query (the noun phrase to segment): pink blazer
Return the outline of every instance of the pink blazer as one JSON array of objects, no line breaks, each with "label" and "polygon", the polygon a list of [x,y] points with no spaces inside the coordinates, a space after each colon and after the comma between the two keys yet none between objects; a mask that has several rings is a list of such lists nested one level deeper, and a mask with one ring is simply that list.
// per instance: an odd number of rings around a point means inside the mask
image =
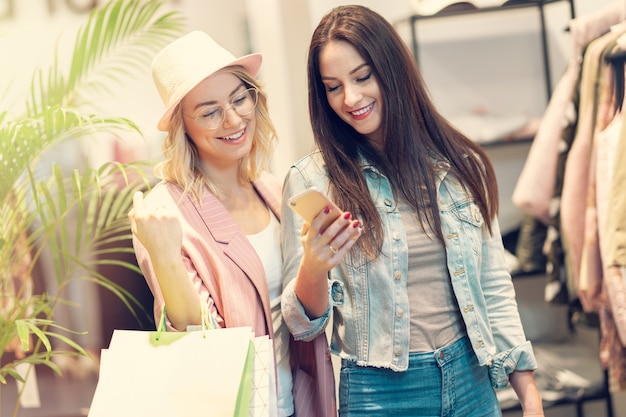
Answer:
[{"label": "pink blazer", "polygon": [[[250,242],[223,205],[213,194],[205,190],[201,205],[195,204],[178,186],[168,182],[161,182],[154,187],[147,198],[167,201],[179,208],[183,230],[183,245],[181,254],[187,267],[190,278],[194,283],[202,299],[209,305],[211,314],[221,327],[251,326],[257,336],[266,335],[273,337],[272,322],[268,288],[263,266]],[[292,342],[290,353],[294,377],[294,400],[297,417],[336,416],[335,383],[327,340],[323,334],[311,343]],[[135,238],[133,244],[139,265],[154,296],[154,311],[155,323],[159,322],[164,302],[146,250]],[[267,174],[253,183],[256,190],[280,221],[281,185],[275,176]],[[167,319],[168,330],[175,330]]]}]

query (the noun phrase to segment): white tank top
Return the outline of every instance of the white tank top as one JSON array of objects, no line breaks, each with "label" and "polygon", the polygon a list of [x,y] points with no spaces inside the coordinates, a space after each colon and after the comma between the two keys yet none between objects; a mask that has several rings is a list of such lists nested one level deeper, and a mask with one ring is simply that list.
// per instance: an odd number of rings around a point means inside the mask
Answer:
[{"label": "white tank top", "polygon": [[268,285],[274,333],[274,347],[276,355],[277,373],[278,382],[277,401],[278,417],[291,416],[294,412],[292,389],[292,375],[289,354],[289,332],[282,318],[280,301],[282,292],[282,263],[280,225],[274,214],[270,212],[270,221],[267,227],[259,233],[247,236],[263,264]]}]

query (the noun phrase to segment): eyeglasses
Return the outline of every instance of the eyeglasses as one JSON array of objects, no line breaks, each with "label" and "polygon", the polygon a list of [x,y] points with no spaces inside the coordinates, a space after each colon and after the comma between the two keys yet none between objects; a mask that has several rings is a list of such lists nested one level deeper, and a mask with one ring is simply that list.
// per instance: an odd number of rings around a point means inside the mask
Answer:
[{"label": "eyeglasses", "polygon": [[227,110],[232,108],[239,116],[246,116],[252,113],[255,109],[258,98],[258,90],[255,88],[249,88],[234,96],[230,103],[230,106],[218,105],[213,105],[204,107],[198,110],[194,116],[188,116],[207,129],[212,130],[217,129],[224,121]]}]

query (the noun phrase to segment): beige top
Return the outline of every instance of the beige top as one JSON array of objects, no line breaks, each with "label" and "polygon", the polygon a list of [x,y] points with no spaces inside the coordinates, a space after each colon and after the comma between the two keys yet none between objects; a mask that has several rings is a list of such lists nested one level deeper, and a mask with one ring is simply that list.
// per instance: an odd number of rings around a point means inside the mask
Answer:
[{"label": "beige top", "polygon": [[407,237],[408,249],[408,268],[407,291],[410,308],[410,352],[428,352],[447,345],[459,339],[466,333],[457,303],[452,290],[451,281],[446,264],[445,248],[441,244],[434,236],[427,235],[421,228],[415,212],[405,200],[399,200],[399,207]]}]

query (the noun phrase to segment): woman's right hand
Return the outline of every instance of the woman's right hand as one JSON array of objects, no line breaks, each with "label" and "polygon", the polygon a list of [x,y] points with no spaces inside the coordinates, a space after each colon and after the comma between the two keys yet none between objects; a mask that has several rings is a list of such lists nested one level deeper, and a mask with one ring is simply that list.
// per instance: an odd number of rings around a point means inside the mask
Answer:
[{"label": "woman's right hand", "polygon": [[151,255],[166,256],[169,254],[176,256],[180,256],[180,249],[182,245],[182,227],[179,219],[174,211],[165,204],[161,202],[153,202],[146,199],[141,191],[137,191],[133,196],[133,207],[128,215],[130,222],[132,232]]},{"label": "woman's right hand", "polygon": [[310,318],[316,318],[324,314],[328,303],[327,282],[327,274],[333,267],[337,266],[354,245],[362,233],[363,228],[361,222],[352,218],[351,212],[343,212],[324,231],[320,230],[330,214],[330,210],[328,206],[318,214],[310,224],[304,223],[302,233],[303,256],[300,265],[294,289],[298,298]]}]

